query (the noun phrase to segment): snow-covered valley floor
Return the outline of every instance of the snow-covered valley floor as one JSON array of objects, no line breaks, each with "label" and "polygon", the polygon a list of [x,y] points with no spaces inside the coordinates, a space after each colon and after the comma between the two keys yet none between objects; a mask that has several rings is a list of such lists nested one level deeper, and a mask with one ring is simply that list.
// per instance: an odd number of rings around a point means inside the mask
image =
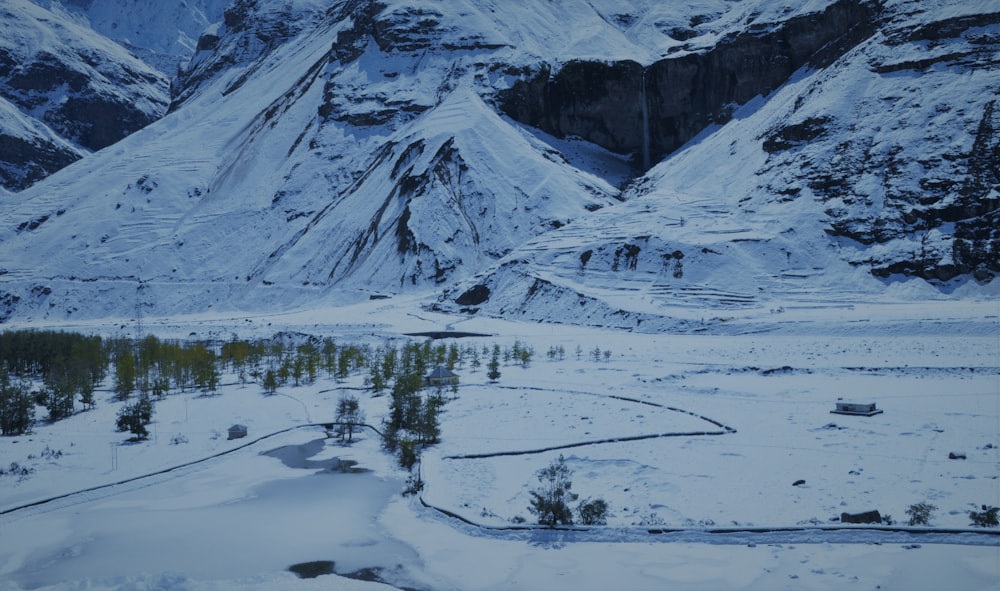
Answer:
[{"label": "snow-covered valley floor", "polygon": [[[969,511],[1000,504],[1000,343],[996,303],[856,307],[847,321],[818,313],[789,323],[795,329],[740,334],[738,317],[727,335],[650,335],[566,326],[445,317],[385,300],[314,313],[271,317],[146,319],[146,331],[166,337],[266,336],[283,329],[376,345],[407,332],[453,328],[490,334],[460,343],[508,347],[517,341],[536,350],[529,366],[505,365],[498,383],[487,381],[485,368],[458,367],[462,385],[442,414],[442,443],[425,451],[420,470],[426,485],[420,498],[400,495],[406,477],[370,430],[345,447],[308,424],[332,420],[337,399],[346,392],[358,395],[371,424],[387,412],[387,396],[371,397],[358,375],[342,383],[324,377],[309,386],[283,388],[273,397],[228,375],[220,395],[173,394],[157,404],[149,442],[130,444],[113,427],[118,404],[103,390],[97,408],[52,425],[39,424],[31,435],[0,438],[0,467],[14,462],[34,468],[28,477],[0,476],[0,589],[370,589],[381,584],[332,575],[300,580],[286,569],[296,563],[333,560],[337,573],[363,576],[374,568],[388,584],[414,589],[1000,589],[1000,538],[970,527]],[[573,472],[573,491],[610,504],[608,526],[572,531],[507,529],[520,517],[532,522],[527,508],[536,472],[561,454]],[[833,520],[843,512],[879,511],[905,526],[908,505],[933,503],[932,529],[968,530],[962,533],[914,533],[845,528]],[[337,458],[357,462],[360,474],[295,467],[266,452],[297,445],[315,462]],[[862,418],[829,413],[838,399],[876,403],[884,414]],[[235,449],[227,454],[167,472],[21,509],[34,502],[171,468]],[[121,334],[129,324],[107,322],[64,327],[76,331]],[[249,426],[247,439],[227,441],[226,428],[235,422]],[[727,529],[803,528],[799,531],[707,533]],[[421,500],[483,526],[471,525],[421,504]],[[548,359],[547,350],[562,346],[564,359]]]}]

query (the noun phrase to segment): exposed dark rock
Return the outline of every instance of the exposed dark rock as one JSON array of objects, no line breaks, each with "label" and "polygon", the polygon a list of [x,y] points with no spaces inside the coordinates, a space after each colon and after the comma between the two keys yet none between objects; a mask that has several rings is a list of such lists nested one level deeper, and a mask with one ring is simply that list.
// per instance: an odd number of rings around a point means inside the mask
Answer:
[{"label": "exposed dark rock", "polygon": [[457,305],[466,306],[476,306],[488,301],[490,294],[490,290],[486,285],[480,284],[469,289],[457,297],[455,301]]},{"label": "exposed dark rock", "polygon": [[99,94],[95,93],[87,96],[77,96],[68,98],[62,103],[62,107],[44,118],[49,125],[89,149],[98,150],[114,143],[158,119],[162,111],[150,113],[140,109],[127,96]]},{"label": "exposed dark rock", "polygon": [[627,270],[636,270],[638,262],[638,256],[641,251],[639,246],[631,244],[626,244],[615,250],[614,257],[612,264],[612,270],[615,271],[619,270],[620,259],[624,256]]},{"label": "exposed dark rock", "polygon": [[[45,43],[25,42],[15,37],[0,47],[0,96],[21,112],[29,124],[18,123],[10,129],[0,130],[0,184],[9,189],[19,191],[80,158],[89,150],[99,150],[118,141],[159,118],[166,110],[167,79],[123,51],[115,50],[65,26],[62,17],[37,6],[20,10],[11,10],[5,6],[0,9],[0,18],[13,22],[10,31],[23,30],[25,35],[36,35],[42,31],[47,37]],[[24,19],[24,27],[18,27],[18,19]]]},{"label": "exposed dark rock", "polygon": [[[850,175],[861,167],[878,168],[887,172],[889,188],[884,198],[886,205],[880,215],[853,216],[846,210],[830,209],[829,235],[846,237],[866,245],[891,242],[912,234],[923,235],[917,250],[909,253],[901,249],[893,259],[861,261],[870,265],[874,275],[886,278],[896,275],[920,277],[929,281],[943,283],[966,274],[981,282],[991,281],[1000,271],[1000,110],[996,109],[997,100],[986,104],[975,133],[975,140],[969,153],[945,155],[948,167],[938,166],[929,170],[927,176],[918,180],[921,193],[894,189],[893,178],[900,175],[902,167],[894,159],[899,150],[891,151],[888,157],[854,164],[852,170],[839,170],[826,167],[812,177],[808,186],[822,196],[839,198],[850,204],[856,199]],[[955,224],[948,248],[932,247],[925,243],[928,232],[945,224]],[[843,146],[843,154],[858,153],[864,148],[848,143]]]},{"label": "exposed dark rock", "polygon": [[212,50],[216,48],[220,40],[220,36],[210,33],[204,33],[199,38],[196,47],[196,51],[203,52]]},{"label": "exposed dark rock", "polygon": [[[218,32],[201,36],[195,53],[184,68],[179,70],[170,87],[170,111],[174,111],[196,94],[198,90],[220,73],[234,66],[251,64],[264,57],[303,29],[306,24],[311,24],[314,14],[308,10],[294,10],[290,4],[283,5],[266,3],[262,4],[257,0],[235,0],[224,11],[223,26]],[[256,70],[250,67],[222,93],[229,94],[242,86]],[[339,11],[346,10],[358,4],[360,0],[337,5]],[[332,10],[331,19],[346,16],[340,12]]]},{"label": "exposed dark rock", "polygon": [[[455,15],[446,15],[435,8],[417,7],[403,7],[390,11],[385,11],[385,5],[376,2],[371,4],[374,10],[378,10],[377,19],[372,19],[373,28],[371,35],[382,52],[413,53],[438,48],[446,50],[461,50],[494,49],[503,45],[489,41],[477,33],[473,33],[459,36],[454,35],[455,27],[448,20]],[[442,38],[448,41],[441,42]]]},{"label": "exposed dark rock", "polygon": [[377,7],[376,3],[370,2],[363,2],[350,5],[351,26],[338,31],[336,40],[332,47],[333,55],[342,65],[355,60],[363,53],[374,30],[374,11]]},{"label": "exposed dark rock", "polygon": [[772,29],[732,35],[707,52],[660,60],[645,68],[634,62],[570,62],[554,74],[544,67],[532,78],[520,81],[502,96],[502,109],[513,118],[561,137],[569,135],[578,136],[618,153],[631,153],[652,164],[681,146],[711,124],[728,122],[735,107],[758,95],[765,95],[785,82],[794,71],[810,62],[819,66],[828,64],[874,32],[876,8],[870,3],[853,0],[840,0],[819,13],[788,20]]},{"label": "exposed dark rock", "polygon": [[841,514],[840,519],[841,523],[860,524],[883,523],[882,515],[876,510],[861,513],[851,514],[845,512]]},{"label": "exposed dark rock", "polygon": [[146,73],[134,71],[124,64],[114,64],[106,67],[98,60],[110,58],[98,55],[89,57],[95,66],[101,66],[104,71],[100,75],[108,82],[120,85],[118,92],[111,93],[91,82],[89,73],[68,60],[44,51],[31,56],[30,62],[19,67],[3,68],[2,64],[11,60],[13,56],[0,56],[0,93],[14,104],[27,111],[39,113],[42,120],[62,136],[90,150],[99,150],[119,140],[159,118],[165,110],[165,102],[157,103],[156,93],[165,90],[165,80]]},{"label": "exposed dark rock", "polygon": [[545,67],[532,79],[518,82],[502,96],[504,111],[515,119],[542,129],[559,136],[575,135],[614,151],[625,153],[638,150],[642,142],[640,90],[643,69],[640,64],[630,61],[610,63],[571,61],[554,75]]},{"label": "exposed dark rock", "polygon": [[787,125],[774,131],[764,140],[763,145],[764,150],[770,153],[786,150],[798,145],[811,141],[824,134],[826,130],[825,125],[830,121],[830,117],[811,117],[799,123]]},{"label": "exposed dark rock", "polygon": [[80,158],[81,154],[61,144],[36,138],[32,141],[0,132],[0,185],[14,191],[20,191]]},{"label": "exposed dark rock", "polygon": [[400,254],[413,253],[417,252],[417,246],[416,239],[408,224],[411,213],[408,205],[403,211],[398,220],[396,226],[397,250]]},{"label": "exposed dark rock", "polygon": [[224,23],[227,29],[234,32],[244,31],[250,27],[253,12],[258,8],[258,0],[235,0],[224,10]]},{"label": "exposed dark rock", "polygon": [[409,7],[383,15],[375,24],[374,37],[380,49],[387,52],[395,51],[404,52],[413,52],[429,48],[436,37],[441,37],[438,28],[442,26],[443,14],[436,9]]},{"label": "exposed dark rock", "polygon": [[335,565],[334,561],[320,560],[296,564],[288,567],[288,570],[302,579],[310,579],[325,575],[335,574]]},{"label": "exposed dark rock", "polygon": [[896,31],[889,35],[887,39],[889,43],[897,45],[908,42],[925,41],[938,41],[959,37],[969,29],[988,26],[1000,23],[1000,12],[966,15],[946,19],[931,23]]}]

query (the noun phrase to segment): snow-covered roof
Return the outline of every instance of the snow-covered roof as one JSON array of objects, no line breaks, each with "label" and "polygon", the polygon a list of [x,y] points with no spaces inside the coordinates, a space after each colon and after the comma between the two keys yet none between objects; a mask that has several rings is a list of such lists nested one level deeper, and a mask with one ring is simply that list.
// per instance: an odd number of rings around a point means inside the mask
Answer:
[{"label": "snow-covered roof", "polygon": [[459,377],[455,373],[443,366],[439,365],[426,377],[429,379],[437,379]]}]

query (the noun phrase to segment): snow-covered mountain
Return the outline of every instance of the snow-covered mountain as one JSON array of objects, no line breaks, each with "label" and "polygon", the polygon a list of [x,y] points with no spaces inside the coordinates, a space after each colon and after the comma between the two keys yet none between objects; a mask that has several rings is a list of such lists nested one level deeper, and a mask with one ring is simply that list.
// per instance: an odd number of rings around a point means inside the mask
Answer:
[{"label": "snow-covered mountain", "polygon": [[965,294],[982,293],[1000,269],[998,120],[996,116],[999,13],[986,11],[987,6],[898,2],[886,4],[858,44],[823,67],[808,63],[773,92],[745,101],[723,120],[709,126],[626,191],[627,203],[542,237],[452,293],[460,306],[541,319],[569,306],[597,322],[628,327],[657,322],[699,328],[706,308],[780,310],[790,301],[796,304],[831,300],[937,297],[958,290]]},{"label": "snow-covered mountain", "polygon": [[204,30],[221,19],[229,0],[158,0],[154,2],[136,2],[132,0],[33,0],[38,4],[48,7],[57,7],[82,19],[96,32],[116,42],[147,63],[169,76],[173,75],[179,66],[187,61],[197,48],[197,40]]},{"label": "snow-covered mountain", "polygon": [[8,0],[0,5],[0,185],[14,191],[20,190],[91,152],[108,146],[159,118],[167,109],[168,79],[117,44],[95,32],[57,4],[51,10],[26,0]]},{"label": "snow-covered mountain", "polygon": [[705,328],[705,309],[775,311],[792,304],[855,298],[974,298],[995,295],[994,275],[1000,270],[996,216],[1000,186],[995,111],[1000,15],[988,2],[815,0],[799,2],[713,0],[667,3],[652,0],[551,2],[234,0],[198,40],[195,53],[173,80],[170,111],[162,119],[4,200],[0,220],[0,316],[12,319],[128,316],[139,302],[162,315],[214,310],[247,311],[345,303],[373,295],[424,294],[442,309],[632,327]]}]

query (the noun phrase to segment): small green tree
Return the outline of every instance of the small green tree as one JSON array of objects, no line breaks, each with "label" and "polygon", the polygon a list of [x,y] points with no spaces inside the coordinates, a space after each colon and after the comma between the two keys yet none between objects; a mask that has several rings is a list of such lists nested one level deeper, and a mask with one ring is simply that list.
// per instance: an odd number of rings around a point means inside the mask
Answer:
[{"label": "small green tree", "polygon": [[114,386],[115,396],[117,400],[122,401],[127,400],[131,393],[135,390],[137,377],[136,362],[135,358],[131,351],[126,349],[121,351],[115,360],[115,382]]},{"label": "small green tree", "polygon": [[590,355],[591,359],[595,362],[600,362],[602,356],[602,352],[599,346],[595,346],[593,350],[591,350]]},{"label": "small green tree", "polygon": [[49,372],[44,377],[46,395],[45,405],[49,414],[48,419],[54,422],[70,416],[74,413],[74,398],[76,391],[83,382],[90,381],[80,376],[73,362],[59,355],[50,360]]},{"label": "small green tree", "polygon": [[418,444],[415,440],[408,438],[404,438],[399,441],[399,454],[398,459],[400,466],[408,470],[412,469],[419,459],[420,455]]},{"label": "small green tree", "polygon": [[910,526],[919,525],[928,525],[932,514],[937,508],[935,505],[927,503],[918,503],[912,505],[906,509],[906,513],[910,518],[908,522]]},{"label": "small green tree", "polygon": [[500,365],[499,359],[500,355],[500,350],[499,345],[495,345],[492,354],[491,358],[487,365],[488,372],[487,376],[490,381],[495,382],[501,377],[501,373],[499,369]]},{"label": "small green tree", "polygon": [[376,360],[371,363],[369,369],[370,370],[369,379],[372,391],[376,394],[381,393],[386,387],[386,377],[382,369],[383,364],[376,359]]},{"label": "small green tree", "polygon": [[30,432],[35,422],[35,402],[26,383],[11,384],[8,377],[8,373],[0,368],[0,435],[22,435]]},{"label": "small green tree", "polygon": [[383,375],[386,380],[391,379],[394,377],[397,364],[397,350],[395,345],[387,345],[382,356],[382,371]]},{"label": "small green tree", "polygon": [[440,392],[426,396],[422,394],[423,378],[415,370],[416,363],[403,373],[398,373],[389,399],[389,413],[383,421],[383,445],[388,452],[398,452],[401,466],[410,468],[415,462],[421,446],[438,443],[440,438],[439,414],[445,401]]},{"label": "small green tree", "polygon": [[596,499],[592,501],[590,499],[586,499],[577,506],[577,516],[580,524],[585,525],[607,525],[608,505],[603,499]]},{"label": "small green tree", "polygon": [[353,432],[366,421],[365,413],[361,410],[358,399],[354,396],[346,395],[339,398],[335,418],[336,428],[338,437],[342,442],[346,436],[349,443],[353,441]]},{"label": "small green tree", "polygon": [[64,382],[44,389],[45,401],[45,406],[48,411],[48,420],[54,422],[66,418],[72,415],[74,411],[74,391],[68,387]]},{"label": "small green tree", "polygon": [[273,369],[267,369],[264,374],[263,379],[262,386],[265,393],[270,395],[276,392],[278,385],[278,381],[276,373]]},{"label": "small green tree", "polygon": [[80,395],[79,402],[83,405],[85,409],[92,409],[96,406],[95,393],[95,385],[91,382],[87,382],[83,384],[79,393]]},{"label": "small green tree", "polygon": [[530,491],[531,499],[528,510],[537,517],[539,524],[551,527],[558,524],[569,525],[573,524],[573,513],[568,504],[578,499],[578,495],[571,492],[572,484],[571,480],[572,472],[566,464],[564,458],[561,454],[557,460],[553,461],[549,466],[538,471],[536,476],[541,486],[537,490]]},{"label": "small green tree", "polygon": [[461,353],[457,343],[452,343],[448,348],[447,352],[446,367],[450,370],[454,370],[461,361]]},{"label": "small green tree", "polygon": [[414,430],[418,437],[418,441],[423,444],[435,444],[440,442],[440,431],[439,416],[440,410],[444,403],[444,399],[439,395],[431,395],[422,401]]},{"label": "small green tree", "polygon": [[341,349],[340,356],[339,354],[337,361],[336,378],[339,382],[345,380],[349,375],[353,353],[353,349],[347,348],[349,349]]},{"label": "small green tree", "polygon": [[996,527],[1000,524],[1000,520],[998,520],[998,512],[1000,512],[1000,508],[992,506],[982,505],[982,511],[978,512],[974,511],[970,512],[970,520],[972,521],[972,525],[978,527]]},{"label": "small green tree", "polygon": [[294,386],[298,387],[305,374],[305,359],[300,354],[295,357],[292,363],[292,377],[294,381]]},{"label": "small green tree", "polygon": [[292,373],[292,361],[290,357],[285,357],[277,370],[277,377],[279,385],[283,385],[287,384]]},{"label": "small green tree", "polygon": [[134,403],[125,405],[119,410],[116,421],[116,427],[119,432],[129,431],[139,439],[146,439],[149,433],[146,427],[151,421],[153,410],[152,402],[148,396],[143,395]]}]

